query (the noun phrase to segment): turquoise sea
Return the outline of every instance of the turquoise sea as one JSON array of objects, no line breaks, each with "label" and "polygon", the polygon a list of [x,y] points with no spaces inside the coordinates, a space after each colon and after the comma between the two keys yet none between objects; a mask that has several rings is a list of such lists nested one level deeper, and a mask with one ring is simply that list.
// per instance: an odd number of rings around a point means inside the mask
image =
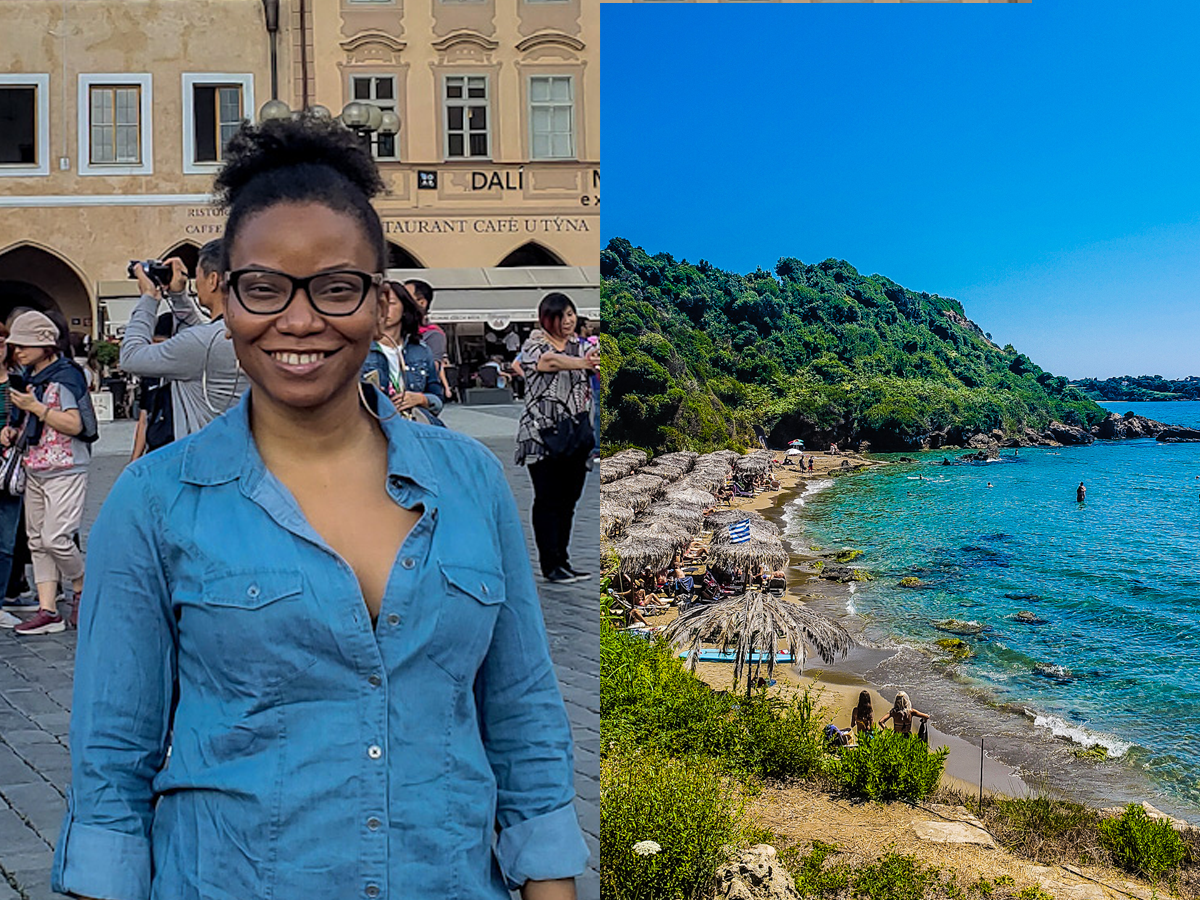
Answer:
[{"label": "turquoise sea", "polygon": [[[931,451],[860,476],[836,479],[784,509],[785,536],[798,544],[863,549],[859,562],[877,574],[874,582],[855,585],[839,613],[863,618],[868,639],[905,648],[885,676],[894,687],[907,686],[918,709],[923,702],[965,737],[987,736],[1001,757],[1050,782],[1083,782],[1089,800],[1143,799],[1200,821],[1200,444],[1167,445],[1144,439],[1059,449],[1003,450],[1000,462],[939,465],[956,452]],[[1200,402],[1103,404],[1117,413],[1130,410],[1167,423],[1200,427]],[[976,655],[954,665],[932,647],[934,640],[962,636]],[[1070,750],[1099,743],[1109,757],[1100,763],[1077,761]],[[932,623],[949,619],[970,623],[965,636],[940,632]],[[927,586],[915,589],[897,586],[903,576],[919,577]],[[1086,503],[1075,501],[1080,480],[1088,486]],[[1030,612],[1040,624],[1026,624],[1014,616]]]}]

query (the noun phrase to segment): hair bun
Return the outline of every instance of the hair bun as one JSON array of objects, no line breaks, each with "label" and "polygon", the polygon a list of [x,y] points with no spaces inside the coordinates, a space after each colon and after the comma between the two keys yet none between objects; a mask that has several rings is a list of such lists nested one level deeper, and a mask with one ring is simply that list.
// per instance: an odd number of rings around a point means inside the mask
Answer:
[{"label": "hair bun", "polygon": [[224,164],[214,183],[214,190],[218,204],[226,208],[234,203],[244,187],[261,175],[296,167],[322,166],[331,169],[356,187],[369,199],[382,192],[384,185],[373,157],[356,134],[336,120],[303,115],[294,119],[273,120],[257,125],[247,122],[232,136],[224,151]]}]

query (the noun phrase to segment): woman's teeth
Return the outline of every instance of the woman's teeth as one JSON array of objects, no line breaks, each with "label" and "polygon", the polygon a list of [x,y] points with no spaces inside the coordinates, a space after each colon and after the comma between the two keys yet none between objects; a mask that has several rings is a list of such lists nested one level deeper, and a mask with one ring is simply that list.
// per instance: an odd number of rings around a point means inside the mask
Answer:
[{"label": "woman's teeth", "polygon": [[302,354],[292,353],[272,353],[273,358],[286,365],[304,365],[314,363],[324,359],[325,353],[306,353]]}]

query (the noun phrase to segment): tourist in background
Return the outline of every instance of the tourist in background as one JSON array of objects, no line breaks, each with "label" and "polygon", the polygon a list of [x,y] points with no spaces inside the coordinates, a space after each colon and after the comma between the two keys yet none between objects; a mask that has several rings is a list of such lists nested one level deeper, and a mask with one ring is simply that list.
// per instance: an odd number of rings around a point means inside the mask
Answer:
[{"label": "tourist in background", "polygon": [[[14,557],[18,541],[18,527],[21,522],[21,513],[23,498],[0,490],[0,585],[8,585],[13,571]],[[11,409],[8,361],[9,349],[7,343],[9,331],[6,325],[0,322],[0,423],[8,423]],[[10,595],[14,601],[5,600],[5,610],[0,610],[0,627],[11,628],[22,622],[7,609],[26,609],[37,606],[36,600],[22,602],[14,595]]]},{"label": "tourist in background", "polygon": [[397,412],[407,414],[418,408],[423,409],[422,420],[430,424],[443,424],[437,417],[443,408],[445,396],[438,365],[429,348],[421,342],[420,333],[421,312],[403,284],[391,281],[380,286],[380,299],[385,311],[380,338],[373,344],[363,368],[364,377],[374,373],[374,382],[389,395]]},{"label": "tourist in background", "polygon": [[534,489],[532,520],[542,573],[549,583],[567,583],[590,577],[590,573],[574,569],[569,562],[569,547],[575,507],[585,484],[588,462],[595,443],[590,417],[592,402],[590,374],[597,366],[597,350],[582,343],[575,332],[576,308],[564,293],[548,293],[538,305],[539,332],[527,340],[519,356],[527,381],[524,413],[518,427],[515,463],[528,466]]},{"label": "tourist in background", "polygon": [[78,598],[83,588],[84,562],[74,537],[81,523],[86,492],[90,445],[80,437],[95,439],[96,425],[84,377],[78,366],[59,353],[60,331],[53,321],[39,312],[26,312],[14,321],[9,338],[16,361],[25,367],[29,393],[10,389],[11,403],[25,414],[18,426],[6,426],[0,434],[0,442],[7,448],[20,440],[24,441],[26,525],[39,604],[37,615],[13,629],[18,635],[39,635],[64,631],[66,624],[57,610],[60,577],[71,582],[76,600],[74,618],[78,615]]}]

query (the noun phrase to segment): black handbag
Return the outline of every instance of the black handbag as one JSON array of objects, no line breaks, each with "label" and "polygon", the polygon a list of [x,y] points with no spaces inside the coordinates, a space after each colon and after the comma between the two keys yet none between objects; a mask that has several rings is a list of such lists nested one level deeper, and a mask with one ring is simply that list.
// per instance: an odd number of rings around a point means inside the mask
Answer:
[{"label": "black handbag", "polygon": [[566,457],[590,452],[595,447],[595,438],[589,414],[585,411],[575,415],[559,419],[554,426],[540,430],[540,435],[549,457]]},{"label": "black handbag", "polygon": [[0,492],[8,496],[19,497],[24,493],[26,481],[26,474],[23,459],[26,445],[25,430],[22,423],[18,437],[12,446],[6,449],[0,457]]}]

